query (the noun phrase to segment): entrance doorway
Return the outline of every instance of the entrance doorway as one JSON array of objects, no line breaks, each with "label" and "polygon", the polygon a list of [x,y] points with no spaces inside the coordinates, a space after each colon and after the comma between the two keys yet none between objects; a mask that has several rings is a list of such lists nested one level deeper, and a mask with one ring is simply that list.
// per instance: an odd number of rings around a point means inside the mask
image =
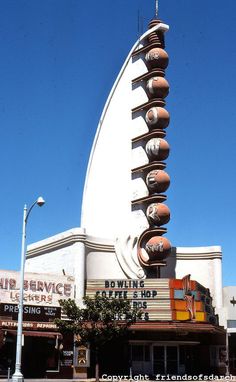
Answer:
[{"label": "entrance doorway", "polygon": [[140,344],[136,343],[131,345],[131,360],[132,370],[133,374],[164,375],[168,374],[177,375],[179,372],[179,346],[170,344],[158,344],[144,343]]},{"label": "entrance doorway", "polygon": [[[24,336],[24,343],[22,347],[22,358],[21,363],[22,373],[25,378],[44,378],[47,372],[59,372],[59,358],[58,341],[56,335],[52,337],[40,337],[27,335]],[[16,339],[16,335],[6,331],[6,337],[3,345],[0,350],[0,368],[4,369],[6,375],[8,368],[10,368],[11,376],[15,370]]]},{"label": "entrance doorway", "polygon": [[198,369],[200,365],[201,370],[205,369],[201,364],[199,358],[199,351],[198,342],[186,343],[160,342],[162,343],[154,342],[147,342],[143,341],[142,343],[135,342],[130,344],[130,357],[132,373],[134,374],[147,374],[151,376],[162,375],[176,375],[191,374]]},{"label": "entrance doorway", "polygon": [[22,354],[22,372],[25,378],[42,378],[46,377],[46,371],[59,371],[59,352],[55,347],[56,343],[54,338],[38,337],[33,337],[29,336],[25,337],[25,341]]},{"label": "entrance doorway", "polygon": [[153,372],[155,375],[158,374],[162,375],[171,374],[175,375],[179,372],[178,368],[179,362],[179,355],[178,346],[166,345],[154,345],[153,348]]}]

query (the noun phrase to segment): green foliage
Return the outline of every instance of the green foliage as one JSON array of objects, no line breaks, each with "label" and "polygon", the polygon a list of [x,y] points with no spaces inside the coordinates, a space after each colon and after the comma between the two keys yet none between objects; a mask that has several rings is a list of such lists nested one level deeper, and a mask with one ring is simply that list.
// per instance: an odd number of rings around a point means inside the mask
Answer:
[{"label": "green foliage", "polygon": [[128,300],[118,299],[110,299],[96,295],[92,298],[88,297],[84,297],[84,307],[81,308],[77,306],[74,300],[60,300],[60,304],[64,312],[67,316],[68,320],[55,319],[55,321],[61,332],[71,332],[79,337],[78,343],[86,343],[88,342],[98,348],[112,339],[125,335],[129,326],[136,322],[136,320],[141,319],[142,313],[139,309],[132,309]]}]

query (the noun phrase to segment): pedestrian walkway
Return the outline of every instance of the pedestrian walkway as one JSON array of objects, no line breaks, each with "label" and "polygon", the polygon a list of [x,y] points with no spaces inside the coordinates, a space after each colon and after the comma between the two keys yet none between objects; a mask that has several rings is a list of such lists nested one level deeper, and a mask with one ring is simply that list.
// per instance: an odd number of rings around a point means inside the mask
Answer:
[{"label": "pedestrian walkway", "polygon": [[[212,374],[212,375],[209,376],[209,379],[202,378],[196,379],[197,375],[195,376],[186,376],[188,375],[180,376],[173,376],[175,375],[169,376],[160,376],[163,378],[157,379],[146,379],[146,381],[151,382],[157,382],[157,380],[162,381],[188,381],[186,382],[193,381],[211,381],[218,382],[220,381],[227,382],[229,381],[236,382],[236,376],[219,376],[219,378],[218,378]],[[46,379],[42,378],[42,379],[27,378],[23,380],[25,381],[23,382],[96,382],[96,378],[86,379]],[[132,380],[131,376],[129,379],[125,378],[126,379],[117,379],[116,382],[137,382],[141,381],[141,377],[140,380],[139,380],[134,377]],[[0,382],[12,382],[11,377],[10,379],[6,378],[0,378]],[[99,381],[102,382],[114,382],[115,380],[110,380],[100,378]]]},{"label": "pedestrian walkway", "polygon": [[[164,375],[162,381],[213,381],[217,382],[221,381],[226,382],[231,381],[236,382],[236,376],[234,376],[230,375],[229,377],[225,377],[223,376],[218,379],[214,379],[212,374],[211,376],[210,374],[209,379],[198,379],[194,378],[197,376],[192,376],[195,377],[191,379],[191,376],[186,376],[190,379],[180,379],[180,376],[169,376],[169,379],[166,375],[166,379],[164,379]],[[35,379],[26,379],[28,378],[24,379],[24,382],[96,382],[95,378],[87,379]],[[129,381],[129,382],[133,381],[137,382],[137,379],[133,379],[129,378],[131,379],[120,379],[119,382],[125,382]],[[11,382],[11,379],[4,378],[0,378],[0,382]],[[151,379],[147,381],[150,382],[156,382],[156,380],[151,380]],[[105,382],[104,378],[99,380],[101,382]]]}]

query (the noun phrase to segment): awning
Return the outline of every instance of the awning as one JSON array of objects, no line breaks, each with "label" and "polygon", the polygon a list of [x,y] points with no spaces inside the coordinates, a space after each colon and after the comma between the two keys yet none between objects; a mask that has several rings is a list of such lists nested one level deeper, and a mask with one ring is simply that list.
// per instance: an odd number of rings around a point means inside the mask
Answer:
[{"label": "awning", "polygon": [[[57,332],[53,332],[33,331],[23,331],[22,333],[24,336],[37,337],[56,338],[62,339],[62,337],[61,333]],[[17,335],[17,331],[15,330],[9,329],[11,330],[7,329],[4,331],[6,332],[13,335]]]},{"label": "awning", "polygon": [[184,333],[195,333],[193,332],[202,333],[216,333],[220,334],[225,335],[225,329],[221,326],[215,326],[209,323],[191,322],[188,321],[184,322],[172,322],[144,321],[139,321],[129,327],[130,330],[141,331],[154,331],[167,332]]}]

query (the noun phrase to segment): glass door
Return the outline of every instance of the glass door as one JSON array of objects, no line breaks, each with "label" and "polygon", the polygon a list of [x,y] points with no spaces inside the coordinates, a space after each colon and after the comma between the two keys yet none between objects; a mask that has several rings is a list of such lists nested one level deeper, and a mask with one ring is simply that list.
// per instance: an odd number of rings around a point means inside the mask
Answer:
[{"label": "glass door", "polygon": [[178,374],[178,350],[177,346],[166,346],[166,374]]},{"label": "glass door", "polygon": [[165,373],[165,347],[163,346],[154,346],[153,349],[153,370],[154,374],[159,374],[164,375]]},{"label": "glass door", "polygon": [[153,373],[163,375],[170,374],[174,375],[178,374],[178,347],[176,346],[162,345],[154,345],[153,348]]},{"label": "glass door", "polygon": [[151,374],[152,372],[152,366],[150,354],[150,345],[142,344],[132,344],[131,347],[131,355],[132,373],[135,374]]}]

